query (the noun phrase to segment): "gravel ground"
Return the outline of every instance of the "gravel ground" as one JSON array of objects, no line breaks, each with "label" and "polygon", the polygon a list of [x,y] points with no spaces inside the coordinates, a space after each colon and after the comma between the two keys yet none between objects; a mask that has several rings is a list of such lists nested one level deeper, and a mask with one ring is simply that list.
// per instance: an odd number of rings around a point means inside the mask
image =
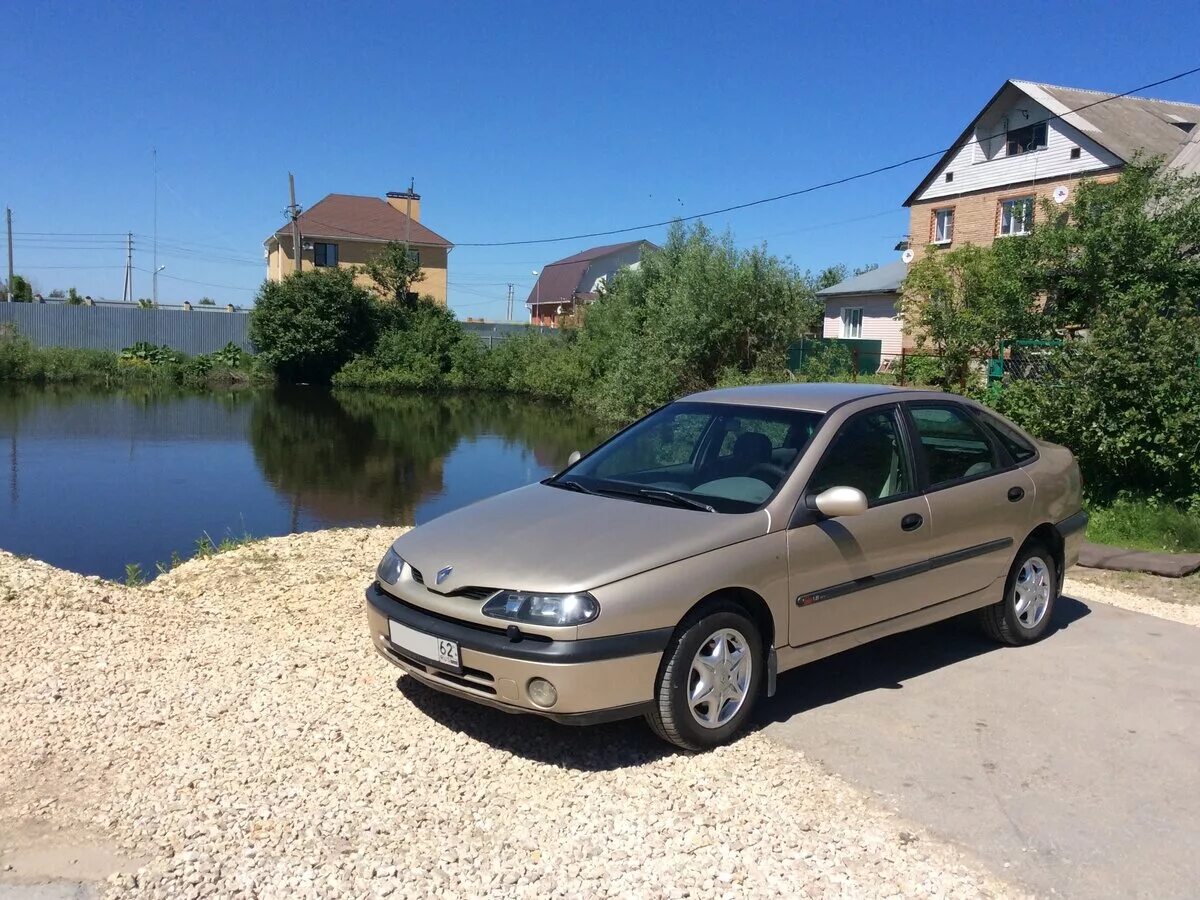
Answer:
[{"label": "gravel ground", "polygon": [[190,562],[144,587],[127,588],[0,553],[0,855],[27,830],[103,847],[101,858],[130,861],[101,887],[106,895],[159,897],[480,896],[1012,896],[1016,891],[798,754],[755,734],[716,752],[696,756],[676,753],[650,736],[640,722],[576,730],[444,698],[405,678],[371,651],[364,626],[362,587],[395,531],[362,529],[299,535],[256,543],[212,558]]},{"label": "gravel ground", "polygon": [[[1089,569],[1070,569],[1062,591],[1067,595],[1084,601],[1105,603],[1126,609],[1200,627],[1200,604],[1196,598],[1196,582],[1191,579],[1170,579],[1136,573],[1120,573]],[[1153,593],[1161,594],[1169,599],[1158,599]],[[1137,588],[1139,592],[1128,590],[1125,586]]]}]

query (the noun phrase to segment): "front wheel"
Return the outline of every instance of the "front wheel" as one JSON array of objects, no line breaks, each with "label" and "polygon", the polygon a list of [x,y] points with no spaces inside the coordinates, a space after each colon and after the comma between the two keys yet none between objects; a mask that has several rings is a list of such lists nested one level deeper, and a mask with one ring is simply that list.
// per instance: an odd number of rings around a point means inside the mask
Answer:
[{"label": "front wheel", "polygon": [[1006,580],[1004,598],[998,602],[979,611],[985,633],[999,642],[1015,646],[1034,642],[1042,637],[1049,626],[1058,591],[1057,569],[1054,556],[1042,544],[1030,543],[1023,547],[1016,558]]},{"label": "front wheel", "polygon": [[664,740],[688,750],[704,750],[727,742],[739,731],[748,719],[760,688],[764,667],[764,653],[761,634],[753,621],[734,603],[718,602],[699,610],[683,622],[665,653],[657,684],[654,708],[646,717],[652,729]]}]

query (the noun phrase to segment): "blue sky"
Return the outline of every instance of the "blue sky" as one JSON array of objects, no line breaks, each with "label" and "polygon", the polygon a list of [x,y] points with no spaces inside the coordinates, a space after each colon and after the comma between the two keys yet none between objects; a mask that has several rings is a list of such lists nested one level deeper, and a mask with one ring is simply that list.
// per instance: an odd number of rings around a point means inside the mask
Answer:
[{"label": "blue sky", "polygon": [[[1136,15],[1117,15],[1107,3],[797,3],[687,4],[371,3],[37,4],[2,0],[7,45],[0,64],[5,92],[5,146],[0,152],[0,203],[14,208],[17,266],[43,292],[75,285],[82,293],[120,298],[125,248],[108,234],[135,231],[135,265],[149,271],[154,206],[151,148],[158,148],[161,301],[209,297],[244,305],[265,273],[260,242],[283,221],[289,169],[296,174],[299,203],[310,206],[330,191],[379,195],[416,181],[425,224],[457,243],[553,237],[657,221],[789,191],[947,146],[1007,76],[1118,92],[1200,64],[1193,35],[1200,25],[1196,2],[1138,4]],[[890,261],[908,220],[900,204],[927,170],[921,163],[843,186],[707,220],[716,230],[730,229],[741,246],[761,242],[804,267]],[[509,248],[458,248],[450,254],[450,304],[461,316],[503,317],[505,282],[513,281],[523,302],[538,267],[605,239]],[[1151,92],[1174,99],[1200,101],[1200,75]],[[139,270],[135,292],[150,295],[150,275]],[[629,236],[659,239],[663,228]]]}]

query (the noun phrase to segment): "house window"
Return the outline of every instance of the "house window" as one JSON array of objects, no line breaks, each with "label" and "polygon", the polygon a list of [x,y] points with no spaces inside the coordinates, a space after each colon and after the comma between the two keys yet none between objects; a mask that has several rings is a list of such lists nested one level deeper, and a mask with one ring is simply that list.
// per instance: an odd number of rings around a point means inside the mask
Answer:
[{"label": "house window", "polygon": [[1081,159],[1081,147],[1073,147],[1070,152],[1070,157],[1072,160]]},{"label": "house window", "polygon": [[314,265],[317,267],[338,267],[338,245],[333,243],[314,243]]},{"label": "house window", "polygon": [[407,252],[410,259],[418,266],[420,266],[420,254],[419,250],[410,247]]},{"label": "house window", "polygon": [[841,322],[840,338],[845,339],[861,339],[863,309],[859,307],[842,307],[840,316]]},{"label": "house window", "polygon": [[934,211],[934,244],[948,244],[953,241],[954,221],[954,208],[949,208]]},{"label": "house window", "polygon": [[1034,212],[1034,197],[1020,197],[1002,201],[1000,205],[1000,221],[999,234],[1003,236],[1020,235],[1028,234],[1032,227]]},{"label": "house window", "polygon": [[1006,136],[1006,155],[1012,156],[1040,149],[1044,149],[1047,145],[1047,127],[1046,122],[1041,122],[1015,129],[1010,129]]},{"label": "house window", "polygon": [[951,171],[945,173],[945,182],[948,183],[953,182],[954,178],[954,173]]}]

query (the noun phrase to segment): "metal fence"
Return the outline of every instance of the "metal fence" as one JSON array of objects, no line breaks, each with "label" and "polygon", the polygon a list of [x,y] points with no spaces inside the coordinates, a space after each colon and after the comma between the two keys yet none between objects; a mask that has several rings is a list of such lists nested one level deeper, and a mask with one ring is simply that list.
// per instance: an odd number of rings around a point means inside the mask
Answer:
[{"label": "metal fence", "polygon": [[502,323],[463,321],[462,326],[465,331],[477,337],[488,349],[514,336],[536,332],[546,334],[557,334],[561,332],[558,328],[521,323]]},{"label": "metal fence", "polygon": [[35,345],[119,351],[141,341],[167,346],[188,355],[211,353],[232,343],[249,353],[254,351],[248,335],[248,313],[239,311],[169,308],[144,309],[131,306],[75,306],[45,303],[0,303],[0,324],[11,323]]}]

